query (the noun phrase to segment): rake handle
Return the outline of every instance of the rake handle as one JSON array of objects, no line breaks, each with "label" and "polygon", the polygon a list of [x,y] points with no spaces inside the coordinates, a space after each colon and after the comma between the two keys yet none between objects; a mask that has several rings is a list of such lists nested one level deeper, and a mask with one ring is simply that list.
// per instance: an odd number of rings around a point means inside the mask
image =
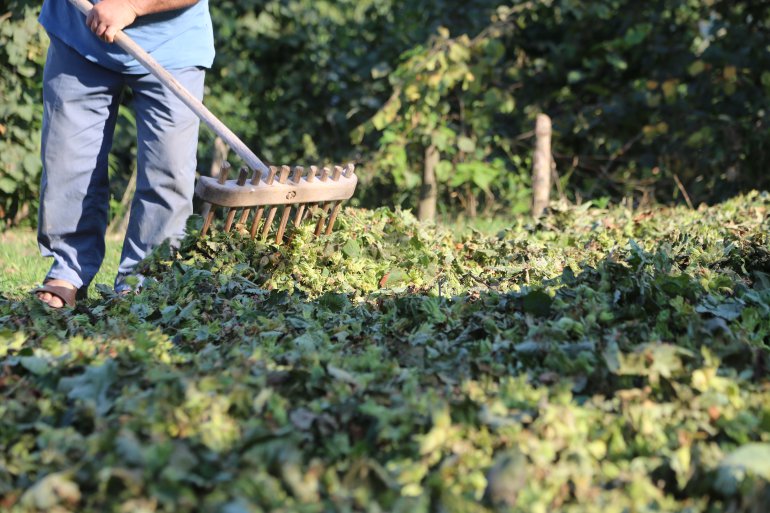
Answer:
[{"label": "rake handle", "polygon": [[[115,43],[138,61],[165,86],[170,90],[221,138],[244,160],[251,169],[259,172],[263,175],[268,174],[268,168],[251,150],[200,101],[194,96],[172,75],[134,41],[121,30],[115,35]],[[68,0],[87,16],[94,5],[88,0]]]}]

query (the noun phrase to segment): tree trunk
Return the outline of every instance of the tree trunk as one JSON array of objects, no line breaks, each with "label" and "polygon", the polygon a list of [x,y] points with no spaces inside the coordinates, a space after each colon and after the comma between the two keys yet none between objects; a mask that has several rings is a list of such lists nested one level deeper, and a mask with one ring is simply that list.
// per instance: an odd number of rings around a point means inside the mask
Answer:
[{"label": "tree trunk", "polygon": [[551,188],[552,162],[551,142],[552,138],[552,123],[550,118],[546,114],[541,114],[537,116],[536,129],[536,146],[533,161],[533,171],[532,184],[533,194],[532,215],[536,218],[540,217],[549,204]]},{"label": "tree trunk", "polygon": [[21,222],[23,220],[29,217],[29,203],[25,201],[17,211],[14,217],[12,224],[18,226]]},{"label": "tree trunk", "polygon": [[476,196],[470,185],[471,184],[466,184],[466,213],[470,219],[475,219],[477,216],[477,201]]},{"label": "tree trunk", "polygon": [[436,169],[440,160],[439,150],[433,145],[429,145],[425,151],[423,177],[418,210],[418,219],[421,221],[435,221],[437,205],[437,192]]},{"label": "tree trunk", "polygon": [[214,141],[214,147],[211,167],[210,172],[210,176],[218,179],[223,162],[227,160],[229,148],[222,138],[216,137]]},{"label": "tree trunk", "polygon": [[125,234],[128,224],[130,213],[130,207],[136,188],[137,173],[135,170],[131,175],[121,200],[120,215],[112,220],[108,228],[108,232],[112,234]]}]

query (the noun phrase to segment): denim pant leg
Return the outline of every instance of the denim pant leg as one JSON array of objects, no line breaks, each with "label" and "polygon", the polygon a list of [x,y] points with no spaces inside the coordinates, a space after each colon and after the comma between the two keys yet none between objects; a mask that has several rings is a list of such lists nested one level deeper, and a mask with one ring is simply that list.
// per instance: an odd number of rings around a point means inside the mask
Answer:
[{"label": "denim pant leg", "polygon": [[[168,239],[175,246],[183,236],[187,219],[192,214],[199,121],[198,117],[152,75],[129,75],[127,82],[134,94],[133,104],[136,116],[138,146],[137,151],[137,187],[131,206],[130,216],[115,287],[118,292],[132,287],[125,279],[133,274],[137,264],[155,247]],[[203,69],[193,67],[170,71],[176,79],[198,99],[202,99],[205,74]]]},{"label": "denim pant leg", "polygon": [[44,109],[41,153],[43,168],[39,209],[38,242],[42,255],[54,259],[46,279],[64,279],[79,288],[88,286],[96,274],[104,258],[104,237],[108,220],[109,204],[108,157],[116,121],[122,84],[122,76],[90,62],[55,37],[51,38],[43,79],[43,97]]}]

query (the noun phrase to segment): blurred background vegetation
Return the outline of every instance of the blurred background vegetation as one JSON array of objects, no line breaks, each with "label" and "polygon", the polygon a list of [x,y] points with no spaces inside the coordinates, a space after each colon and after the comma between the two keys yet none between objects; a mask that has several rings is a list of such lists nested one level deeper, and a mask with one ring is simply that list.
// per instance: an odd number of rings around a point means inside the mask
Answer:
[{"label": "blurred background vegetation", "polygon": [[[570,201],[680,202],[686,192],[693,203],[718,201],[746,189],[769,187],[767,97],[770,92],[770,3],[750,0],[594,0],[472,1],[320,0],[243,0],[211,3],[218,55],[207,80],[206,105],[270,163],[306,164],[356,161],[362,180],[354,202],[362,206],[398,205],[416,209],[426,154],[438,154],[439,212],[445,216],[510,215],[529,211],[533,120],[541,111],[553,117],[557,192]],[[0,11],[0,221],[4,226],[34,224],[40,171],[41,78],[48,40],[36,21],[40,1],[5,0]],[[135,146],[131,110],[123,107],[110,166],[116,216],[123,212],[122,198],[134,167]],[[213,154],[213,135],[204,128],[200,139],[199,170],[207,174]]]}]

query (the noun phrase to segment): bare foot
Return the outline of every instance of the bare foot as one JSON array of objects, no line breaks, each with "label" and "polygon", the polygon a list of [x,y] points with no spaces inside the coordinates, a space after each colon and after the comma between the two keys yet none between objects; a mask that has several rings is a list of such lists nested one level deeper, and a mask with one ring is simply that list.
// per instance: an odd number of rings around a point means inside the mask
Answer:
[{"label": "bare foot", "polygon": [[77,291],[77,287],[67,281],[58,279],[51,279],[46,281],[43,288],[47,288],[51,289],[50,291],[44,290],[39,290],[36,294],[39,300],[56,309],[62,308],[67,304],[74,306]]}]

